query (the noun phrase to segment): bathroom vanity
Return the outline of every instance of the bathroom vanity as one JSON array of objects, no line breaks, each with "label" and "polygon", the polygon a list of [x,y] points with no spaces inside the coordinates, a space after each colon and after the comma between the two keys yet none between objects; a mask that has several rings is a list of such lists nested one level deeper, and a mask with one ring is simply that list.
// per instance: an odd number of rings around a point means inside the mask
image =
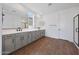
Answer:
[{"label": "bathroom vanity", "polygon": [[[20,11],[16,8],[13,8],[12,5],[16,6],[17,5],[19,4],[3,4],[2,11],[3,11],[1,16],[2,20],[1,18],[2,22],[2,54],[5,55],[17,50],[18,49],[19,49],[26,45],[31,43],[36,40],[44,36],[45,36],[45,30],[41,28],[43,28],[45,23],[44,24],[43,17],[42,16],[38,17],[36,13],[33,12],[28,10],[27,13],[25,10],[24,12]],[[22,31],[19,30],[20,28],[21,30]],[[38,15],[40,15],[39,13]]]},{"label": "bathroom vanity", "polygon": [[25,30],[19,31],[18,32],[14,30],[14,33],[12,29],[12,31],[4,31],[2,37],[2,54],[5,55],[17,50],[18,49],[19,49],[25,46],[25,45],[29,44],[38,39],[44,36],[45,36],[45,31],[46,30],[42,29],[37,30],[39,29],[35,29],[31,30],[33,29],[29,30],[23,29]]}]

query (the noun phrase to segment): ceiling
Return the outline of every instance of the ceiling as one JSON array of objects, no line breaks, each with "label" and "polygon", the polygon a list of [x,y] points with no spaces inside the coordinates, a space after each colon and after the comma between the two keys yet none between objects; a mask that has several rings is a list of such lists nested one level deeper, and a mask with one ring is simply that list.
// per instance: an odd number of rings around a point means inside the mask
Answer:
[{"label": "ceiling", "polygon": [[48,3],[7,3],[3,5],[6,6],[10,6],[5,8],[9,9],[11,9],[9,10],[20,12],[18,13],[26,15],[28,11],[32,11],[33,13],[40,14],[42,15],[43,13],[43,15],[48,14],[62,10],[74,7],[78,7],[79,5],[78,3],[52,3],[52,5],[48,6]]},{"label": "ceiling", "polygon": [[77,3],[52,3],[52,5],[48,6],[48,3],[28,3],[24,4],[21,4],[26,7],[27,7],[36,12],[42,14],[47,14],[58,11],[70,8],[79,6],[79,4]]}]

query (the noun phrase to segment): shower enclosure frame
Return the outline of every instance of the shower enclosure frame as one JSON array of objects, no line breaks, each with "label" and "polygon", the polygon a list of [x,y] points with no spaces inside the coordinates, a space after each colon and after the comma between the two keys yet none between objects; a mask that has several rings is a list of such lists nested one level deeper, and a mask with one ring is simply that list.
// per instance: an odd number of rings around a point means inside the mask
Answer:
[{"label": "shower enclosure frame", "polygon": [[[78,14],[74,17],[73,18],[73,40],[75,44],[79,47],[79,18],[79,14]],[[75,21],[78,20],[77,23],[78,21],[78,24],[74,22],[77,22]],[[75,25],[77,24],[77,29]],[[75,40],[76,36],[78,38],[76,39]],[[78,36],[78,37],[75,35],[77,34]],[[78,42],[75,41],[78,40]],[[77,18],[77,19],[76,19],[76,18]],[[75,34],[75,33],[76,33],[76,34]]]}]

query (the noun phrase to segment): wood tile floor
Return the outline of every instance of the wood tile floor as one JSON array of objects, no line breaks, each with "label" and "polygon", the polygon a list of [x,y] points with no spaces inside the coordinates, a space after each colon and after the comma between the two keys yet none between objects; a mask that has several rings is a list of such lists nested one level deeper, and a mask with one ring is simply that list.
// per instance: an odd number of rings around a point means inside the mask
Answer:
[{"label": "wood tile floor", "polygon": [[44,37],[40,39],[22,48],[12,53],[14,55],[77,55],[78,54],[78,50],[75,45],[71,42],[65,40],[52,38],[46,37]]}]

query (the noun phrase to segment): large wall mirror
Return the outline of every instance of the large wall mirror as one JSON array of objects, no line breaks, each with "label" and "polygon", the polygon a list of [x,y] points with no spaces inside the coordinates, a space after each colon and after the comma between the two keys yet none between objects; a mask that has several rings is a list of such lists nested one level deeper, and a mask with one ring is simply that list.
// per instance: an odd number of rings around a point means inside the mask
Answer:
[{"label": "large wall mirror", "polygon": [[[39,14],[27,8],[24,8],[23,10],[23,6],[19,4],[3,4],[1,9],[2,9],[1,13],[2,11],[2,28],[5,29],[17,29],[15,28],[20,27],[24,29],[25,28],[35,28],[44,26],[44,23],[42,15]],[[17,8],[12,8],[15,7]],[[28,9],[28,10],[27,11],[27,9]]]},{"label": "large wall mirror", "polygon": [[23,14],[23,13],[19,11],[8,6],[2,6],[2,28],[5,29],[14,29],[18,27],[25,28],[29,28],[27,27],[33,26],[33,17],[32,12],[27,12]]}]

